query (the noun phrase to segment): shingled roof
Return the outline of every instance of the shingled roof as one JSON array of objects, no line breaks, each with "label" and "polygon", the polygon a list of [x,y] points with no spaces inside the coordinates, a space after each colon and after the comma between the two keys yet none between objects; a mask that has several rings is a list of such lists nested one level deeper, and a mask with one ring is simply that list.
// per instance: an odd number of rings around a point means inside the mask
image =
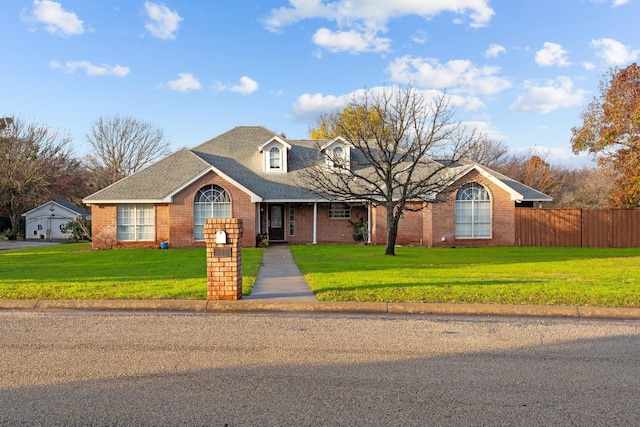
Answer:
[{"label": "shingled roof", "polygon": [[[307,140],[286,140],[291,146],[288,159],[288,171],[284,173],[264,173],[263,168],[263,155],[257,148],[278,135],[274,132],[259,126],[244,126],[235,128],[191,149],[182,149],[164,158],[156,163],[89,196],[82,201],[88,204],[107,203],[139,203],[170,202],[173,195],[211,170],[224,177],[251,195],[253,201],[284,202],[318,201],[319,196],[301,187],[301,171],[309,165],[309,160],[318,159],[318,148],[329,141]],[[512,199],[524,201],[551,201],[550,197],[496,172],[472,162],[464,162],[452,166],[451,174],[461,176],[475,169],[499,183],[508,191],[512,193]],[[358,156],[358,152],[352,151],[352,156]]]}]

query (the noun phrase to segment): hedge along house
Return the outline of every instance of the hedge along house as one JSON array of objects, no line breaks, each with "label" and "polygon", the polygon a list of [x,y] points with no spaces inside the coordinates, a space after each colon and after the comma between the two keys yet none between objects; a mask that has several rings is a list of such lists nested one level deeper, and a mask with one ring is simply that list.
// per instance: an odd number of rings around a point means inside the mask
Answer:
[{"label": "hedge along house", "polygon": [[[270,242],[307,243],[352,243],[354,238],[349,222],[362,217],[367,221],[369,243],[384,244],[386,240],[386,217],[384,208],[361,200],[334,200],[319,196],[301,186],[302,174],[310,165],[310,160],[325,162],[322,151],[329,150],[343,158],[345,168],[358,152],[341,138],[323,141],[311,140],[289,140],[263,127],[237,127],[192,149],[181,149],[154,164],[87,197],[82,201],[91,206],[94,242],[102,233],[115,233],[119,245],[126,247],[159,247],[163,241],[175,248],[204,246],[203,226],[208,217],[243,219],[244,233],[243,247],[255,246],[259,235],[267,235]],[[550,197],[473,162],[461,162],[446,169],[451,178],[449,197],[438,195],[441,203],[415,202],[420,211],[407,211],[399,226],[397,243],[435,246],[492,245],[513,245],[515,241],[515,206],[531,206],[537,202],[551,201]],[[326,167],[334,167],[326,160]]]}]

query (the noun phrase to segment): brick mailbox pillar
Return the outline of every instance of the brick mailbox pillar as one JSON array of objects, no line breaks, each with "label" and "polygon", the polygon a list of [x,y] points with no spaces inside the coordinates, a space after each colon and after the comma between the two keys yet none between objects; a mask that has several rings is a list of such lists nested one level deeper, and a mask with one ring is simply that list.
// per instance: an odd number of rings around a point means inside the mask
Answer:
[{"label": "brick mailbox pillar", "polygon": [[206,245],[207,269],[207,300],[238,300],[242,298],[242,279],[241,254],[243,227],[241,219],[233,218],[229,219],[207,219],[204,228],[204,233]]}]

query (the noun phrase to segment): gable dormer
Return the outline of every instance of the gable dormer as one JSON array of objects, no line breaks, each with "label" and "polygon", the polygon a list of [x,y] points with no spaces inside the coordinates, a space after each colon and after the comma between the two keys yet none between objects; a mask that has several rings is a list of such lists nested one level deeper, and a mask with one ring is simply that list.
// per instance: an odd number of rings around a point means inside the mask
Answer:
[{"label": "gable dormer", "polygon": [[287,143],[284,139],[278,136],[275,136],[259,146],[258,149],[262,153],[263,161],[263,172],[268,173],[286,173],[288,169],[288,153],[291,149],[291,145]]},{"label": "gable dormer", "polygon": [[330,141],[320,147],[320,151],[324,156],[327,167],[334,169],[350,169],[351,165],[351,149],[353,145],[340,136]]}]

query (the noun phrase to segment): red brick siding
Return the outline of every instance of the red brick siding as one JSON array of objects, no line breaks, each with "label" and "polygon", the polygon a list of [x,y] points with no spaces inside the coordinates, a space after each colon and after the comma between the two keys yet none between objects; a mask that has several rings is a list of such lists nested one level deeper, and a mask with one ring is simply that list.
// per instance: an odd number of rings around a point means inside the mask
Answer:
[{"label": "red brick siding", "polygon": [[116,205],[92,205],[91,208],[92,230],[92,234],[94,237],[99,235],[104,232],[105,229],[110,226],[116,226]]},{"label": "red brick siding", "polygon": [[[367,217],[367,211],[366,207],[351,207],[351,217],[348,219],[329,219],[329,205],[325,203],[318,203],[317,208],[317,230],[316,235],[317,243],[353,243],[353,230],[349,225],[349,220],[356,221],[358,216],[362,216],[366,221]],[[285,204],[285,241],[292,243],[309,243],[313,242],[313,204],[307,203],[295,203],[291,204]],[[289,235],[290,228],[289,211],[290,206],[294,206],[294,213],[295,229],[294,236]],[[266,230],[266,219],[263,214],[263,229]]]},{"label": "red brick siding", "polygon": [[[422,244],[428,246],[461,246],[484,245],[515,245],[515,204],[508,193],[478,173],[473,171],[454,183],[448,192],[444,192],[439,198],[439,203],[425,205],[424,209],[418,212],[405,212],[404,217],[400,220],[397,240],[397,244]],[[457,189],[470,182],[476,182],[486,187],[490,194],[492,205],[492,239],[455,239],[455,196]],[[386,210],[383,206],[379,206],[374,209],[372,243],[382,245],[386,244]],[[418,207],[417,201],[413,206]]]},{"label": "red brick siding", "polygon": [[[451,192],[440,196],[442,203],[426,204],[422,210],[414,212],[406,211],[399,225],[397,244],[421,244],[429,246],[510,245],[515,244],[515,205],[508,193],[474,171],[452,184]],[[170,246],[175,248],[200,246],[204,247],[204,241],[196,242],[193,238],[193,202],[197,191],[204,186],[212,184],[219,185],[230,193],[232,200],[232,216],[243,220],[244,227],[243,246],[250,247],[255,245],[255,237],[259,231],[256,224],[257,206],[264,208],[261,214],[262,230],[266,232],[266,204],[251,204],[250,196],[215,174],[211,172],[183,190],[173,198],[173,204],[156,204],[156,242],[120,242],[123,247],[158,247],[162,241],[168,241]],[[492,205],[492,239],[455,239],[455,191],[468,182],[476,182],[486,187],[490,194]],[[311,243],[313,239],[313,203],[284,203],[285,241],[292,243]],[[317,243],[353,243],[353,233],[347,219],[329,219],[329,203],[317,203]],[[91,207],[94,236],[110,225],[116,225],[116,205],[95,205]],[[382,245],[386,243],[386,211],[383,206],[373,207],[371,224],[372,232],[371,243]],[[367,208],[354,206],[351,210],[351,220],[355,221],[359,215],[367,219]],[[295,224],[295,233],[290,237],[289,205],[294,206]],[[413,207],[421,206],[423,202],[416,202]]]},{"label": "red brick siding", "polygon": [[255,243],[253,238],[256,233],[255,205],[251,203],[250,196],[216,174],[210,172],[184,189],[173,197],[173,202],[170,206],[171,229],[170,246],[179,248],[184,247],[205,246],[204,241],[195,241],[193,224],[194,216],[193,206],[196,193],[203,187],[209,185],[217,185],[223,188],[230,194],[232,203],[232,217],[242,219],[244,232],[243,241],[243,246],[252,247]]},{"label": "red brick siding", "polygon": [[[204,241],[195,241],[193,235],[193,221],[194,217],[193,206],[195,196],[198,190],[204,186],[213,184],[218,185],[228,191],[232,200],[232,217],[243,219],[245,237],[243,245],[251,247],[255,244],[254,237],[256,233],[255,205],[251,203],[250,196],[215,174],[211,172],[190,185],[174,196],[172,204],[156,204],[155,212],[156,240],[152,242],[118,242],[121,247],[145,247],[152,248],[159,247],[161,242],[168,241],[170,247],[176,248],[191,247],[205,247]],[[116,204],[111,205],[95,205],[91,206],[92,214],[92,224],[94,236],[110,225],[116,225]]]},{"label": "red brick siding", "polygon": [[[434,204],[430,209],[433,223],[432,235],[433,241],[432,246],[462,246],[485,245],[513,245],[515,241],[515,204],[508,193],[475,171],[473,171],[454,183],[450,188],[455,191],[449,193],[446,201]],[[492,239],[455,239],[455,195],[458,189],[469,182],[475,182],[484,186],[490,193],[492,214]],[[446,238],[444,243],[442,237]]]}]

